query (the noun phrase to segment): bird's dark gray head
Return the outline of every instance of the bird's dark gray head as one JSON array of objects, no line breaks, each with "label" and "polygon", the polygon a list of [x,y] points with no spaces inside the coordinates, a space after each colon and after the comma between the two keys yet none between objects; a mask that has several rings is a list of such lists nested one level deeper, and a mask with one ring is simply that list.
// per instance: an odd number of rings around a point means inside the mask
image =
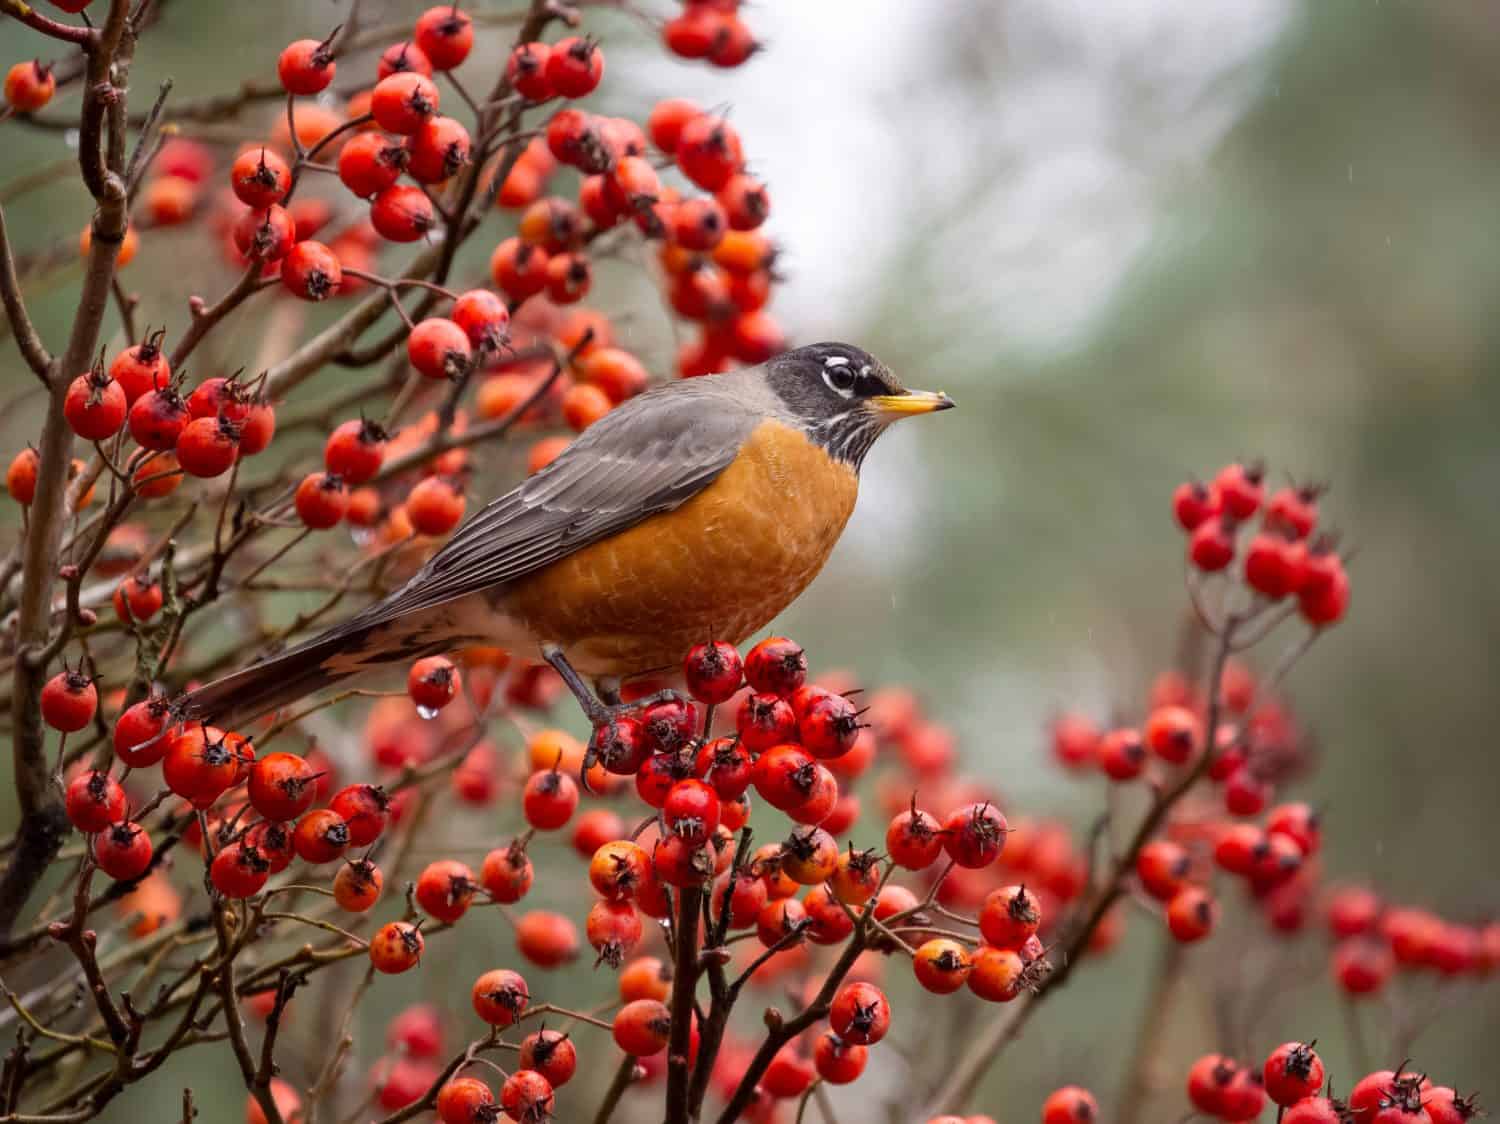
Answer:
[{"label": "bird's dark gray head", "polygon": [[860,348],[845,343],[824,342],[785,352],[766,363],[766,379],[792,416],[798,419],[806,433],[835,457],[858,468],[872,444],[890,423],[903,417],[951,408],[955,403],[944,394],[906,389],[884,364]]}]

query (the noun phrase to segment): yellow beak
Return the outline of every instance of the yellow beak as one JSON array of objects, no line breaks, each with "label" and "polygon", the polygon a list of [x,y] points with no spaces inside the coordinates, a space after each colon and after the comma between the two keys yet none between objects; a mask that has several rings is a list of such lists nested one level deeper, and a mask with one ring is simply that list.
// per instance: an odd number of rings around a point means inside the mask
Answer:
[{"label": "yellow beak", "polygon": [[902,394],[875,396],[868,400],[879,410],[886,413],[900,416],[924,414],[953,408],[957,404],[944,393],[912,390]]}]

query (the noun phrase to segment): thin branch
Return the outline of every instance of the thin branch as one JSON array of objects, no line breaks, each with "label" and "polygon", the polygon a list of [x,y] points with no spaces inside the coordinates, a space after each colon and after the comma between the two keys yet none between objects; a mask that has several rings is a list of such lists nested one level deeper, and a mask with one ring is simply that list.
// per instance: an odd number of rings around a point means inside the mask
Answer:
[{"label": "thin branch", "polygon": [[46,387],[49,382],[49,371],[52,360],[27,312],[16,271],[14,258],[5,221],[3,208],[0,208],[0,293],[9,322],[20,352],[30,368]]}]

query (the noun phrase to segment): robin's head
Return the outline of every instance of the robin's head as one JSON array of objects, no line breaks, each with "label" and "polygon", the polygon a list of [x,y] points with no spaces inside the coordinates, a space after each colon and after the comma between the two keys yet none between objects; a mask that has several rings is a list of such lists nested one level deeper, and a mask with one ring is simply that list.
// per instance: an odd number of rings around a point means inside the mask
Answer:
[{"label": "robin's head", "polygon": [[766,379],[792,416],[800,421],[807,434],[837,458],[858,467],[874,441],[890,423],[905,417],[947,409],[956,404],[944,394],[905,389],[885,365],[858,347],[842,343],[819,343],[786,352],[766,363]]}]

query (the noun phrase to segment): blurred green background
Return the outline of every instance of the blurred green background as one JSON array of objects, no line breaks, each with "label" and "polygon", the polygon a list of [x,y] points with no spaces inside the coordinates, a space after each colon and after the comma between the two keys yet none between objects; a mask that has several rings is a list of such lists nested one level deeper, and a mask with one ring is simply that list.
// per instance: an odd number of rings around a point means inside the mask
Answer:
[{"label": "blurred green background", "polygon": [[[1327,808],[1326,870],[1463,920],[1485,919],[1500,907],[1500,771],[1494,766],[1500,567],[1500,225],[1500,20],[1491,6],[1462,2],[1133,0],[1106,8],[1069,0],[943,4],[765,1],[744,13],[770,49],[728,76],[666,59],[629,14],[589,9],[586,27],[603,37],[611,66],[597,107],[638,116],[658,96],[682,93],[731,106],[755,168],[770,181],[788,281],[774,308],[796,342],[842,337],[868,346],[914,385],[948,389],[963,408],[889,437],[871,457],[860,510],[827,571],[782,623],[825,666],[848,666],[870,684],[909,683],[958,732],[967,765],[1001,786],[1013,808],[1088,823],[1102,802],[1102,782],[1065,781],[1044,754],[1045,720],[1063,706],[1136,714],[1152,676],[1170,663],[1182,612],[1181,543],[1168,514],[1171,487],[1236,457],[1265,456],[1276,478],[1329,481],[1325,510],[1357,549],[1351,618],[1311,650],[1289,691],[1320,743],[1322,767],[1294,793]],[[1159,930],[1136,916],[1120,952],[1078,974],[997,1068],[980,1105],[1003,1122],[1032,1119],[1046,1090],[1067,1079],[1090,1084],[1108,1106],[1134,1040]],[[186,97],[269,74],[279,45],[342,19],[343,3],[174,3],[143,45],[135,77],[137,102],[167,73]],[[1363,1014],[1373,1044],[1401,1013],[1438,1011],[1416,1048],[1417,1066],[1462,1089],[1500,1084],[1500,1011],[1494,984],[1439,990],[1420,981]],[[1316,1036],[1340,1088],[1357,1077],[1320,955],[1289,956],[1255,1047]],[[1213,1041],[1209,989],[1226,946],[1214,940],[1188,954],[1191,989],[1174,1010],[1152,1120],[1182,1116],[1181,1073]],[[143,319],[180,325],[183,296],[226,283],[215,254],[173,234],[145,248],[131,285],[150,293]],[[203,1051],[115,1103],[106,1120],[166,1119],[184,1081],[200,1089],[207,1120],[234,1119],[239,1098],[224,1058]],[[495,944],[435,959],[421,975],[383,982],[373,1007],[386,1012],[435,986],[459,1009],[474,967],[510,962],[508,935],[489,921]],[[633,307],[622,334],[664,371],[672,342],[635,268],[605,268],[598,304]],[[20,250],[38,253],[88,219],[72,189],[31,196],[6,209]],[[17,448],[36,423],[26,374],[5,350],[3,447]],[[9,175],[66,156],[67,138],[6,126]],[[66,275],[36,309],[48,339],[59,338],[77,278]],[[257,342],[253,319],[214,358],[237,365]],[[895,1057],[842,1105],[907,1078]],[[6,23],[1,58],[28,57],[36,41]],[[454,840],[493,837],[495,825],[472,817],[450,824]],[[536,903],[572,906],[574,883],[551,881]],[[367,18],[403,18],[422,4],[366,3]],[[311,1046],[317,1013],[307,1009],[290,1033]],[[586,967],[566,985],[588,995]]]}]

